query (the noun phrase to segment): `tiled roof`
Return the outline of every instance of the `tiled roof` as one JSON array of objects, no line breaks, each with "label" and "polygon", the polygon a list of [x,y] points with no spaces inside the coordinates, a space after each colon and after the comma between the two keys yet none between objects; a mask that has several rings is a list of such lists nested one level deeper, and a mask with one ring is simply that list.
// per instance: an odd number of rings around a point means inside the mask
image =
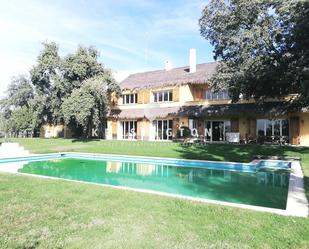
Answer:
[{"label": "tiled roof", "polygon": [[138,108],[124,110],[116,109],[110,111],[109,116],[112,117],[120,119],[133,119],[146,118],[149,120],[153,120],[159,118],[164,118],[174,116],[179,112],[180,107],[155,107],[157,108],[152,108],[136,109]]},{"label": "tiled roof", "polygon": [[165,86],[169,86],[180,85],[190,83],[195,83],[199,84],[202,83],[206,83],[211,77],[215,71],[216,67],[219,64],[216,62],[210,62],[212,63],[197,64],[195,73],[189,73],[189,67],[181,67],[172,69],[168,71],[164,70],[151,71],[147,72],[133,74],[129,76],[119,84],[123,90],[130,90],[142,88],[155,88]]}]

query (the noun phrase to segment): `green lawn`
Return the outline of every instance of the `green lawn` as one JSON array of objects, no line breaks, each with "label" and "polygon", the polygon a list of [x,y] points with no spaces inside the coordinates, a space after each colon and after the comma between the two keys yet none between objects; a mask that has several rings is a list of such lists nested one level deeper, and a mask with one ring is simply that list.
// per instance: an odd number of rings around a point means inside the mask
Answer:
[{"label": "green lawn", "polygon": [[[242,209],[198,203],[182,200],[108,188],[93,185],[51,180],[8,174],[0,174],[0,248],[156,248],[309,248],[309,218],[286,217],[273,214],[257,212]],[[105,141],[81,141],[57,139],[18,139],[19,142],[34,153],[71,151],[141,155],[183,158],[189,158],[249,162],[255,154],[298,156],[302,158],[302,165],[306,175],[307,196],[308,195],[309,159],[309,148],[257,146],[209,145],[205,147],[192,147],[186,148],[173,143],[137,142]]]},{"label": "green lawn", "polygon": [[0,248],[135,248],[244,248],[248,247],[261,248],[309,248],[309,219],[286,217],[276,215],[220,206],[204,204],[181,200],[90,185],[4,174],[0,174]]}]

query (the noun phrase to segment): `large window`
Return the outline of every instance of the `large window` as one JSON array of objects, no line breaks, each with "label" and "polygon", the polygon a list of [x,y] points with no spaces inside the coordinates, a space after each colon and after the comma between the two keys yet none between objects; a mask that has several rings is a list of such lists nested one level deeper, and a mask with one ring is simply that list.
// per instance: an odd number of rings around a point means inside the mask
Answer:
[{"label": "large window", "polygon": [[121,97],[123,97],[123,104],[133,104],[137,103],[137,94],[125,94]]},{"label": "large window", "polygon": [[153,94],[154,98],[154,102],[168,102],[173,100],[173,96],[172,91],[161,91],[159,92],[154,92]]},{"label": "large window", "polygon": [[265,136],[269,137],[274,136],[289,136],[289,124],[288,120],[284,119],[271,120],[265,119],[258,119],[257,122],[257,135],[260,136]]},{"label": "large window", "polygon": [[205,95],[205,99],[210,100],[223,100],[230,99],[228,93],[228,91],[227,90],[217,91],[219,92],[214,92],[211,90],[206,90]]},{"label": "large window", "polygon": [[123,121],[122,124],[123,135],[123,139],[136,139],[137,129],[137,121]]},{"label": "large window", "polygon": [[158,140],[168,140],[172,139],[172,120],[156,120],[152,122],[155,129],[155,139]]}]

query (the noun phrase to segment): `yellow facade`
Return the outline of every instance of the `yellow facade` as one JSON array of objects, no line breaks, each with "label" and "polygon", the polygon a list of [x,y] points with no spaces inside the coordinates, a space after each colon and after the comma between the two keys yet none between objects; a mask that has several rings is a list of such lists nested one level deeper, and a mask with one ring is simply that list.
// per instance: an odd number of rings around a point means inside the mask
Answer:
[{"label": "yellow facade", "polygon": [[309,146],[309,113],[303,113],[299,115],[300,119],[300,131],[299,129],[300,135],[299,133],[300,141],[300,145],[305,146]]},{"label": "yellow facade", "polygon": [[111,124],[112,134],[112,139],[117,139],[117,120],[112,120]]},{"label": "yellow facade", "polygon": [[[205,100],[205,92],[208,88],[208,84],[182,84],[184,85],[169,86],[152,89],[144,89],[131,91],[125,91],[125,93],[136,93],[138,97],[137,104],[124,105],[121,99],[117,101],[118,105],[116,108],[124,111],[130,109],[147,109],[147,112],[151,114],[152,108],[171,108],[175,107],[184,108],[192,106],[201,106],[208,107],[218,105],[226,105],[231,104],[231,100],[227,99]],[[220,121],[231,121],[232,132],[239,132],[241,141],[249,139],[257,139],[257,119],[272,119],[267,113],[265,115],[245,114],[240,113],[233,116],[212,116],[198,117],[180,116],[160,118],[158,119],[173,120],[173,138],[176,138],[177,130],[181,127],[189,127],[189,119],[195,119],[199,135],[205,135],[205,120]],[[309,146],[309,113],[291,114],[284,117],[275,117],[275,119],[288,119],[290,122],[291,116],[299,117],[299,134],[295,134],[295,131],[290,131],[290,133],[293,138],[292,143],[307,146]],[[137,139],[142,140],[155,140],[153,120],[149,120],[146,118],[134,120],[137,121]],[[171,90],[173,94],[173,101],[163,102],[154,102],[154,92]],[[108,126],[111,131],[109,135],[106,136],[111,139],[119,138],[116,133],[121,125],[121,120],[108,120]],[[240,100],[238,104],[255,104],[254,100]]]},{"label": "yellow facade", "polygon": [[240,134],[240,138],[243,139],[245,139],[247,135],[249,132],[249,125],[247,121],[247,118],[245,117],[240,117],[238,121],[239,125],[239,129],[238,129]]},{"label": "yellow facade", "polygon": [[173,100],[174,102],[178,102],[179,100],[179,87],[175,87],[173,90]]},{"label": "yellow facade", "polygon": [[146,119],[141,120],[143,121],[139,121],[142,122],[142,140],[150,140],[150,135],[151,123]]},{"label": "yellow facade", "polygon": [[40,137],[43,138],[49,138],[64,137],[64,125],[43,125],[40,129]]},{"label": "yellow facade", "polygon": [[137,92],[138,96],[138,100],[137,103],[140,104],[146,104],[150,103],[150,91],[148,90],[141,90]]}]

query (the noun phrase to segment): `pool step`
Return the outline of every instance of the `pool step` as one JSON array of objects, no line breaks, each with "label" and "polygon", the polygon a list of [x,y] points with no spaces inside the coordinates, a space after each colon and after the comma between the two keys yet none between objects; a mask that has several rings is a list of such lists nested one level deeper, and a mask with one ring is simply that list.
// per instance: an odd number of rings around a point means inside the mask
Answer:
[{"label": "pool step", "polygon": [[22,156],[26,156],[30,154],[30,152],[29,151],[24,149],[25,148],[21,146],[17,143],[2,143],[0,147],[0,158],[6,158]]},{"label": "pool step", "polygon": [[291,168],[291,162],[287,161],[273,160],[259,160],[261,161],[257,161],[256,166],[256,171],[265,169],[272,170],[290,170]]}]

